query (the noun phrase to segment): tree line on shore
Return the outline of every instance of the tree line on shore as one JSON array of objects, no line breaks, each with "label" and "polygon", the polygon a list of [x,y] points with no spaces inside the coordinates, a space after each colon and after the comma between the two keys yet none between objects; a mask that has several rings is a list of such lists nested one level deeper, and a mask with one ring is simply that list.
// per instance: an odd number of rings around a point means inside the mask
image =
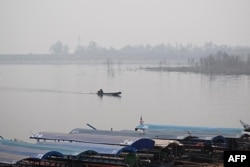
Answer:
[{"label": "tree line on shore", "polygon": [[[159,44],[153,46],[149,44],[145,45],[137,45],[135,46],[127,45],[119,49],[116,49],[112,47],[106,48],[99,46],[96,42],[92,41],[86,46],[78,45],[73,53],[69,53],[70,48],[65,44],[59,41],[49,47],[50,53],[44,54],[32,54],[0,55],[0,64],[79,64],[92,61],[95,62],[105,62],[105,60],[109,60],[113,62],[119,62],[120,65],[124,62],[132,63],[137,62],[159,63],[159,67],[147,68],[148,70],[173,71],[180,71],[195,72],[213,74],[250,74],[250,47],[236,46],[235,47],[224,45],[217,45],[211,42],[207,42],[202,46],[198,46],[191,44],[184,45],[177,43],[174,45],[169,43],[167,44]],[[169,66],[174,63],[187,64],[186,66]]]},{"label": "tree line on shore", "polygon": [[219,52],[215,55],[210,54],[208,57],[200,58],[200,59],[198,63],[193,65],[192,68],[193,68],[198,72],[202,73],[215,74],[246,74],[250,75],[250,53],[248,56],[244,57],[237,56],[231,55],[226,54],[228,53],[223,52]]},{"label": "tree line on shore", "polygon": [[77,58],[96,59],[106,57],[110,59],[136,59],[141,60],[150,59],[148,60],[157,59],[155,60],[164,59],[184,59],[186,60],[192,58],[197,58],[206,56],[209,54],[215,54],[218,52],[226,52],[226,53],[240,56],[245,55],[250,53],[250,47],[239,46],[217,45],[212,42],[206,42],[203,46],[199,46],[189,43],[185,45],[180,43],[171,44],[171,43],[164,44],[162,43],[155,45],[145,44],[147,45],[127,45],[119,49],[116,49],[112,47],[108,48],[102,47],[95,42],[91,40],[87,46],[83,46],[79,44],[71,54],[69,52],[69,48],[66,44],[64,45],[59,41],[51,46],[50,49],[50,53],[53,55],[63,55],[67,54],[73,57]]},{"label": "tree line on shore", "polygon": [[243,74],[250,75],[250,53],[246,56],[241,56],[229,55],[228,53],[224,52],[218,52],[215,54],[209,54],[208,56],[202,57],[198,59],[191,58],[187,60],[187,66],[169,66],[169,65],[164,62],[166,62],[165,60],[161,60],[158,67],[150,67],[144,68],[148,70],[161,71],[166,71],[171,72],[169,71],[182,72],[190,72],[208,74],[223,74],[236,75]]}]

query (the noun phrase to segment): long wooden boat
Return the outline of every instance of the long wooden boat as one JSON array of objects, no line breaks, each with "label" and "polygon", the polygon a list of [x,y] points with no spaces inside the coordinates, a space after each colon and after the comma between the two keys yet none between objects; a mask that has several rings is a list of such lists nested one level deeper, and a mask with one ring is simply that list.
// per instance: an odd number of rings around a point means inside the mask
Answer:
[{"label": "long wooden boat", "polygon": [[113,96],[120,96],[122,92],[103,92],[101,88],[97,93],[98,96],[104,96],[102,95]]}]

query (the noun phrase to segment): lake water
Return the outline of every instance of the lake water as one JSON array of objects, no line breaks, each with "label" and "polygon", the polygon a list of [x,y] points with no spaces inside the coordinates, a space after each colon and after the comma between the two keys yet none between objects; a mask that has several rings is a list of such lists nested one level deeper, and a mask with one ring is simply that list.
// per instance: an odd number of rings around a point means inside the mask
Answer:
[{"label": "lake water", "polygon": [[[243,75],[237,76],[213,76],[190,73],[170,72],[158,72],[146,71],[138,68],[142,66],[145,67],[148,65],[125,65],[113,66],[113,71],[108,71],[105,65],[0,65],[0,135],[6,138],[17,138],[26,141],[30,141],[29,136],[33,133],[41,131],[60,132],[68,132],[74,128],[89,128],[85,125],[88,123],[94,126],[98,129],[110,129],[117,130],[128,129],[133,130],[139,123],[140,116],[142,115],[145,123],[220,127],[241,127],[239,120],[250,123],[250,76]],[[94,94],[100,88],[107,92],[122,91],[121,97],[113,97],[103,96],[102,98]]]}]

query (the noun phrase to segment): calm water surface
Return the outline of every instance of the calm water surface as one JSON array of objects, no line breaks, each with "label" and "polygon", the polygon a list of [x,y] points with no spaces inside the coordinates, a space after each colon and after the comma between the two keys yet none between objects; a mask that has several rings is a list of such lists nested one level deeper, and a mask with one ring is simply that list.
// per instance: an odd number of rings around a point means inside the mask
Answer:
[{"label": "calm water surface", "polygon": [[[90,123],[98,129],[112,129],[116,130],[127,129],[134,129],[138,123],[141,115],[146,123],[166,124],[200,126],[223,127],[241,127],[239,121],[241,119],[250,124],[250,76],[243,75],[239,76],[210,76],[190,73],[166,72],[155,72],[140,70],[140,65],[128,65],[114,66],[112,71],[108,71],[105,65],[0,65],[0,135],[6,138],[16,138],[30,142],[29,136],[33,133],[40,131],[48,131],[67,132],[77,127],[88,128],[85,123]],[[122,91],[122,97],[99,97],[94,93],[101,88],[106,92],[113,91]]]}]

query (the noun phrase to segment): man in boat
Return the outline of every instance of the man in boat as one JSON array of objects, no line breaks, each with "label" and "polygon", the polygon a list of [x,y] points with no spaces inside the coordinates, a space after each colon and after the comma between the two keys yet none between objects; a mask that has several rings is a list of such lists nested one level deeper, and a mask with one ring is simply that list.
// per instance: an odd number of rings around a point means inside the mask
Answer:
[{"label": "man in boat", "polygon": [[96,93],[100,96],[104,95],[103,94],[103,90],[101,89]]}]

